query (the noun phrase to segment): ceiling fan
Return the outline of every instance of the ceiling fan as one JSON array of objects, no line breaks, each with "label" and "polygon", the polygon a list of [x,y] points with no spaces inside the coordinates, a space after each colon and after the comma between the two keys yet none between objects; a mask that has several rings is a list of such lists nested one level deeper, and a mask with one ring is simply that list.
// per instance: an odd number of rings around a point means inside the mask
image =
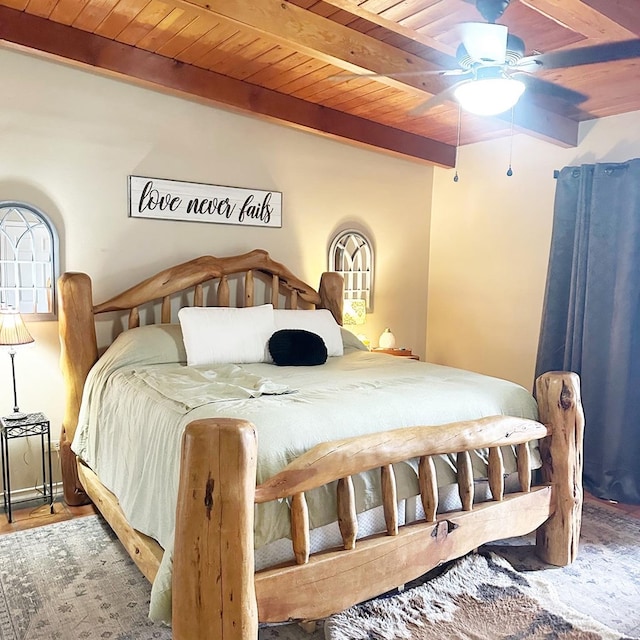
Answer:
[{"label": "ceiling fan", "polygon": [[584,94],[531,75],[541,69],[556,69],[617,60],[640,58],[640,39],[601,44],[561,51],[525,56],[525,43],[521,38],[508,32],[508,27],[496,23],[508,7],[511,0],[475,0],[476,8],[486,21],[461,24],[461,42],[456,54],[459,69],[417,72],[442,76],[458,76],[458,82],[435,95],[412,111],[412,115],[420,115],[433,107],[453,98],[457,99],[464,109],[480,115],[496,115],[509,110],[516,104],[525,90],[563,100],[573,105],[582,103],[589,97]]}]

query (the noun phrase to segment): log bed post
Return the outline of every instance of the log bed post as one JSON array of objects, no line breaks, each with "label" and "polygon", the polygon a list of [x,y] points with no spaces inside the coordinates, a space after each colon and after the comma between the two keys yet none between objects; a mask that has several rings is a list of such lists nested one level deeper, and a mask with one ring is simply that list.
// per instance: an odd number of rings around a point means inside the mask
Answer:
[{"label": "log bed post", "polygon": [[580,384],[578,375],[570,372],[547,372],[536,380],[536,392],[541,422],[551,428],[551,434],[540,441],[539,448],[542,460],[542,481],[553,485],[554,514],[536,531],[536,552],[541,559],[550,564],[564,566],[574,561],[577,556],[581,522],[583,496],[582,479],[583,460],[582,456],[584,421],[580,395]]},{"label": "log bed post", "polygon": [[330,311],[339,325],[342,326],[343,322],[343,304],[344,282],[343,276],[334,272],[324,272],[321,276],[319,288],[320,303],[319,307]]},{"label": "log bed post", "polygon": [[175,640],[256,640],[258,632],[258,617],[254,578],[254,502],[256,482],[257,442],[254,427],[247,421],[220,418],[193,421],[187,426],[183,439],[180,480],[176,515],[175,548],[181,550],[174,558],[172,583],[173,635]]},{"label": "log bed post", "polygon": [[77,506],[89,503],[89,499],[82,487],[78,477],[76,458],[70,447],[76,430],[84,384],[89,371],[98,358],[98,352],[92,298],[92,287],[90,277],[82,273],[65,273],[58,279],[58,293],[60,302],[58,323],[61,347],[60,366],[65,382],[65,407],[60,440],[60,456],[63,484],[64,500],[68,505]]}]

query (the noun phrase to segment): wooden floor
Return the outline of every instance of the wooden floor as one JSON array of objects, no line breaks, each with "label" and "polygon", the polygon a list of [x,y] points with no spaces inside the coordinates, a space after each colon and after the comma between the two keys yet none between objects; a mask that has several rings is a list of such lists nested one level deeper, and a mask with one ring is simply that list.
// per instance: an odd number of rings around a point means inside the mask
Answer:
[{"label": "wooden floor", "polygon": [[98,513],[92,504],[79,507],[69,507],[59,498],[54,504],[54,513],[50,514],[50,509],[48,504],[43,504],[41,500],[35,500],[30,503],[26,503],[18,508],[14,506],[12,510],[13,522],[9,524],[3,509],[0,507],[0,535],[16,531],[23,530],[93,514]]},{"label": "wooden floor", "polygon": [[614,507],[618,510],[631,516],[640,519],[640,505],[632,505],[605,500],[601,500],[592,496],[588,494],[585,494],[585,500],[588,500],[592,502],[604,504]]},{"label": "wooden floor", "polygon": [[[94,514],[98,511],[91,505],[76,507],[69,507],[59,499],[54,504],[54,514],[50,513],[48,504],[43,504],[39,501],[28,507],[13,510],[13,523],[8,523],[1,508],[0,511],[0,535],[62,521]],[[630,505],[601,500],[586,493],[584,500],[605,504],[634,517],[640,519],[640,505]]]}]

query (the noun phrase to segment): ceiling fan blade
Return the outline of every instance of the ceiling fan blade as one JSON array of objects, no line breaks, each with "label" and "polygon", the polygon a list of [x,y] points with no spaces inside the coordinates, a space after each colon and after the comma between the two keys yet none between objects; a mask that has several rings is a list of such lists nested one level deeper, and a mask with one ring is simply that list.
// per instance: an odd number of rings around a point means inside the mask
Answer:
[{"label": "ceiling fan blade", "polygon": [[502,25],[483,23],[464,23],[460,26],[462,42],[467,52],[474,61],[489,61],[501,64],[505,63],[507,45],[508,29],[506,26]]},{"label": "ceiling fan blade", "polygon": [[594,45],[584,47],[529,56],[520,60],[518,66],[521,67],[531,62],[540,65],[542,69],[554,69],[572,67],[603,62],[640,58],[640,39],[633,39],[624,41]]},{"label": "ceiling fan blade", "polygon": [[433,96],[424,102],[418,105],[407,114],[412,117],[422,116],[429,110],[434,107],[444,103],[450,100],[454,100],[454,90],[459,86],[472,80],[465,80],[465,81],[457,83]]},{"label": "ceiling fan blade", "polygon": [[554,83],[522,72],[509,73],[509,77],[513,77],[524,82],[528,90],[539,95],[547,96],[559,99],[572,105],[580,104],[588,99],[588,96],[582,93]]}]

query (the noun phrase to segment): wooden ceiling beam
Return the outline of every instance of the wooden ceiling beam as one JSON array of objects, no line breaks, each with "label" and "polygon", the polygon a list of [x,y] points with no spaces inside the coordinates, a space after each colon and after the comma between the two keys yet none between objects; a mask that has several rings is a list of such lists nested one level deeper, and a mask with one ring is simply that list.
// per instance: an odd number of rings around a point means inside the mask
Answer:
[{"label": "wooden ceiling beam", "polygon": [[382,75],[375,80],[394,88],[414,92],[427,98],[442,89],[442,84],[435,75],[406,75],[399,80],[386,74],[405,74],[420,71],[440,71],[440,67],[424,59],[293,4],[279,0],[177,0],[177,4],[192,8],[198,7],[222,21],[230,21],[245,30],[249,30],[259,36],[333,65],[349,73],[360,74],[374,73]]},{"label": "wooden ceiling beam", "polygon": [[[526,99],[521,99],[514,109],[513,117],[514,127],[521,133],[525,133],[563,147],[574,147],[578,145],[579,139],[579,122],[541,108]],[[511,122],[511,113],[507,112],[498,117],[503,121]]]},{"label": "wooden ceiling beam", "polygon": [[80,68],[95,70],[109,76],[168,93],[255,114],[270,120],[401,156],[452,168],[455,162],[455,147],[436,141],[334,110],[174,60],[55,22],[0,5],[0,42],[10,47],[36,54]]},{"label": "wooden ceiling beam", "polygon": [[[635,34],[620,23],[609,17],[607,12],[591,7],[588,2],[581,0],[520,0],[521,3],[575,32],[582,34],[587,38],[596,40],[621,41],[634,38]],[[617,4],[612,0],[605,0],[606,4]]]},{"label": "wooden ceiling beam", "polygon": [[326,4],[336,7],[374,26],[380,27],[386,30],[453,58],[455,64],[456,49],[431,37],[386,18],[356,4],[350,0],[321,0]]},{"label": "wooden ceiling beam", "polygon": [[628,30],[637,36],[640,36],[640,12],[637,3],[618,0],[583,0],[583,2],[594,10],[606,16],[610,19]]}]

